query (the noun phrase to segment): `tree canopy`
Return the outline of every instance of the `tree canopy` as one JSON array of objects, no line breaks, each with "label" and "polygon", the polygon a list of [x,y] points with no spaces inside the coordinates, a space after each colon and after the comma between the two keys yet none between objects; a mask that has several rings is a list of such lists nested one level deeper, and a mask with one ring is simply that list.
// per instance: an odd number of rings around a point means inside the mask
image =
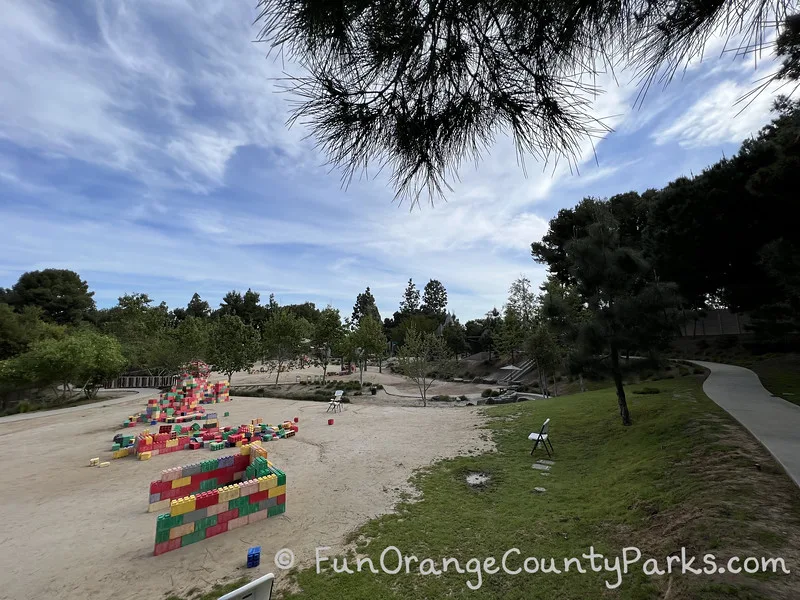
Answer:
[{"label": "tree canopy", "polygon": [[644,93],[655,80],[667,81],[683,64],[701,54],[711,36],[746,32],[740,51],[746,54],[763,48],[765,23],[782,23],[793,6],[785,2],[720,0],[715,2],[658,0],[612,1],[589,0],[487,1],[349,0],[333,3],[316,0],[259,0],[259,40],[297,60],[303,70],[286,84],[297,101],[293,118],[308,124],[318,144],[342,170],[346,181],[372,161],[389,168],[397,194],[416,202],[424,190],[433,198],[443,194],[464,160],[476,160],[500,132],[509,131],[520,155],[575,161],[583,141],[604,135],[609,129],[590,113],[590,101],[599,90],[593,76],[600,72],[629,67],[638,77]]}]

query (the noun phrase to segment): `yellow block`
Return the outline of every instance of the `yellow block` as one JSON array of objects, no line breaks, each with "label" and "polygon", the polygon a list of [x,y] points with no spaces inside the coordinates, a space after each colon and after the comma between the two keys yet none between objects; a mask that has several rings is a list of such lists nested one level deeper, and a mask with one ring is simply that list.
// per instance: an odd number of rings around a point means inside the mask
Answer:
[{"label": "yellow block", "polygon": [[248,444],[243,444],[241,447],[241,455],[244,455],[249,456],[250,454],[250,445]]},{"label": "yellow block", "polygon": [[196,502],[194,496],[178,499],[177,499],[172,502],[170,509],[171,516],[175,516],[194,511]]},{"label": "yellow block", "polygon": [[97,458],[91,458],[89,464],[91,465],[89,466],[94,466],[98,465],[100,461],[99,457],[95,457]]},{"label": "yellow block", "polygon": [[250,442],[251,447],[252,446],[261,446],[262,442],[261,440],[254,440]]},{"label": "yellow block", "polygon": [[178,444],[178,439],[171,439],[166,441],[166,447],[176,447]]},{"label": "yellow block", "polygon": [[242,447],[243,445],[243,444],[242,440],[240,440],[236,442],[236,446],[238,447]]},{"label": "yellow block", "polygon": [[174,489],[188,485],[191,483],[191,476],[183,477],[172,481],[172,489]]},{"label": "yellow block", "polygon": [[273,474],[260,478],[259,483],[259,491],[263,491],[269,489],[277,487],[277,476]]},{"label": "yellow block", "polygon": [[150,459],[152,454],[151,451],[147,451],[139,454],[139,460],[141,461],[148,460]]},{"label": "yellow block", "polygon": [[273,498],[285,494],[286,490],[286,484],[269,489],[268,498]]}]

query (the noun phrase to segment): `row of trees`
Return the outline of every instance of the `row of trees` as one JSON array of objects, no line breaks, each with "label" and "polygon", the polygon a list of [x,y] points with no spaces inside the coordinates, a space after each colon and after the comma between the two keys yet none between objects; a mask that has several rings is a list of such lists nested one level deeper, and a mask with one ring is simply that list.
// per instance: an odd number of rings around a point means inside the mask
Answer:
[{"label": "row of trees", "polygon": [[445,317],[447,293],[440,281],[430,280],[420,296],[411,280],[396,317],[383,323],[370,287],[357,296],[351,317],[343,321],[338,310],[329,306],[320,311],[312,302],[280,306],[272,295],[263,305],[259,293],[249,289],[243,293],[235,290],[226,294],[215,311],[196,292],[185,308],[170,309],[164,302],[156,305],[147,294],[126,294],[110,309],[97,309],[87,283],[71,270],[49,269],[24,273],[11,289],[0,289],[0,385],[4,391],[55,386],[61,399],[68,397],[71,386],[77,384],[91,398],[101,383],[125,371],[159,375],[175,373],[191,359],[205,359],[230,378],[236,371],[247,370],[260,362],[278,378],[281,371],[299,359],[310,360],[326,368],[333,357],[358,364],[362,374],[370,360],[377,360],[379,367],[390,351],[389,338],[401,343],[417,318],[425,320],[426,331],[435,329]]}]

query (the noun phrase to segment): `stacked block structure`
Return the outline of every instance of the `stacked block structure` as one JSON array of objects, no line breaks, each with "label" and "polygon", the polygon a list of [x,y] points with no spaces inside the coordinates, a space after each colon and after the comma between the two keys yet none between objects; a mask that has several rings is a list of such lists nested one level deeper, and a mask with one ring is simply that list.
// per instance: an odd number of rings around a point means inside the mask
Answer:
[{"label": "stacked block structure", "polygon": [[203,405],[230,402],[229,392],[230,388],[228,381],[221,381],[213,383],[208,382],[206,378],[184,373],[178,385],[172,387],[169,391],[161,393],[159,398],[149,400],[145,412],[130,416],[123,423],[123,427],[133,427],[138,422],[155,424],[159,422],[166,423],[182,423],[204,419],[206,415]]},{"label": "stacked block structure", "polygon": [[150,490],[151,510],[154,505],[170,511],[157,516],[154,555],[158,555],[285,512],[286,506],[286,474],[268,461],[266,450],[257,442],[241,446],[239,454],[163,471],[160,481],[152,482]]},{"label": "stacked block structure", "polygon": [[285,421],[278,425],[264,424],[261,418],[254,420],[249,424],[243,424],[235,428],[230,426],[220,428],[216,413],[207,413],[204,417],[202,426],[198,421],[188,425],[175,424],[159,426],[159,433],[151,434],[148,429],[137,435],[116,434],[112,447],[113,457],[120,458],[130,455],[136,455],[141,460],[147,460],[156,455],[182,450],[196,450],[208,446],[211,451],[221,450],[230,447],[240,447],[252,442],[286,438],[294,436],[298,430],[298,426],[291,421]]}]

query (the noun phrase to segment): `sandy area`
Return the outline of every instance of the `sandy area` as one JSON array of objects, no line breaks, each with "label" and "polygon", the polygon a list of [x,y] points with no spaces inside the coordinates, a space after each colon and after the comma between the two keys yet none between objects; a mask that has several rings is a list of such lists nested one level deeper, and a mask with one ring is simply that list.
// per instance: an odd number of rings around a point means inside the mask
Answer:
[{"label": "sandy area", "polygon": [[[386,365],[380,373],[377,366],[370,365],[363,375],[363,381],[389,386],[391,394],[379,391],[377,395],[367,397],[368,390],[364,389],[364,396],[351,398],[355,403],[390,404],[412,406],[419,403],[418,385],[406,377],[392,373]],[[456,396],[464,395],[471,396],[479,395],[484,389],[494,386],[480,384],[435,381],[428,390],[427,396],[443,395]],[[275,385],[276,374],[239,372],[231,378],[233,386],[263,386],[266,390]],[[303,381],[310,377],[321,376],[323,371],[320,367],[311,366],[301,369],[294,369],[280,373],[279,385],[295,384],[299,376]],[[359,374],[357,370],[353,375],[329,377],[327,380],[336,382],[359,381]],[[211,380],[225,379],[224,374],[212,373]],[[328,372],[339,369],[338,365],[328,365]]]},{"label": "sandy area", "polygon": [[[14,600],[33,597],[49,597],[61,599],[158,598],[169,592],[184,593],[195,587],[204,588],[218,580],[246,574],[254,576],[273,571],[281,579],[272,559],[277,549],[292,548],[300,564],[313,564],[315,546],[341,547],[346,534],[369,519],[391,510],[413,469],[443,458],[490,447],[481,437],[481,419],[475,409],[441,409],[362,404],[346,406],[343,413],[335,415],[336,425],[328,427],[324,403],[241,397],[218,407],[231,413],[222,424],[238,424],[260,416],[268,423],[299,416],[300,433],[294,438],[267,444],[271,461],[287,472],[287,513],[157,557],[152,556],[156,515],[146,512],[149,482],[158,477],[162,469],[201,460],[212,455],[208,449],[178,452],[140,462],[131,458],[116,460],[105,470],[86,466],[90,457],[109,459],[111,439],[118,428],[114,425],[146,403],[139,395],[124,403],[15,422],[0,422],[0,445],[3,451],[0,497],[4,526],[0,539],[4,550],[0,556],[0,598]],[[244,568],[248,546],[262,546],[262,566],[251,570]],[[228,449],[212,456],[234,453]]]}]

